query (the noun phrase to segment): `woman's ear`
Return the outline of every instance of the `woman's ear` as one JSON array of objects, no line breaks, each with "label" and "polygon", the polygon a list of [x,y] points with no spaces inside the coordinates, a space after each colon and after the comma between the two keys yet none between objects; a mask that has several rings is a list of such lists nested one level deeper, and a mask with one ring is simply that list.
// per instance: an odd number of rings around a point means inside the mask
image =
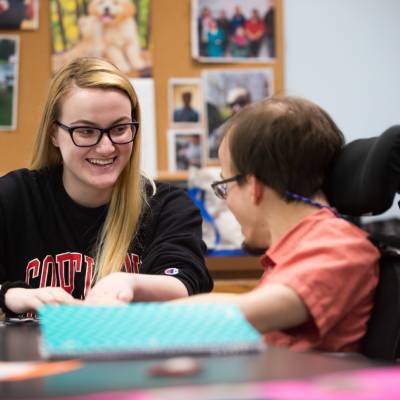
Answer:
[{"label": "woman's ear", "polygon": [[51,137],[51,141],[54,147],[59,147],[58,140],[57,132],[56,131],[52,131],[54,132],[49,136]]}]

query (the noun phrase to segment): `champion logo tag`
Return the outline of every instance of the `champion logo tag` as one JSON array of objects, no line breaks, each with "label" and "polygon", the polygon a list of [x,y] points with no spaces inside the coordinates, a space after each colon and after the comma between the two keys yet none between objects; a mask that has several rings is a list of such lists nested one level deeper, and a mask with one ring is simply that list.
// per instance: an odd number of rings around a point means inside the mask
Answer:
[{"label": "champion logo tag", "polygon": [[167,275],[177,275],[179,273],[179,269],[177,268],[170,267],[172,268],[168,268],[163,272]]}]

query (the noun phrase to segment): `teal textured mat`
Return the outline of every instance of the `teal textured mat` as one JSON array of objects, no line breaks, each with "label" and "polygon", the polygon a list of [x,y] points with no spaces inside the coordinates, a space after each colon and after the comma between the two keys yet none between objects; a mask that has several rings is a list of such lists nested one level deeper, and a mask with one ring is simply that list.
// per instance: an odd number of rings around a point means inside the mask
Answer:
[{"label": "teal textured mat", "polygon": [[135,303],[124,306],[97,306],[63,305],[57,306],[47,305],[38,310],[42,335],[41,352],[45,357],[77,357],[94,358],[116,356],[148,355],[201,354],[218,353],[222,354],[257,351],[263,348],[262,336],[249,324],[235,305],[153,303]]}]

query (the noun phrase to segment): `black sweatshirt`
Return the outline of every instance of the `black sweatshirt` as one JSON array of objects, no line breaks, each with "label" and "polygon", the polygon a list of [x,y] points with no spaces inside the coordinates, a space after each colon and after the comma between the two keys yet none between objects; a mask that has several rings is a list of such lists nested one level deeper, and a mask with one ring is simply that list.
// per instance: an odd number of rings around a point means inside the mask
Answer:
[{"label": "black sweatshirt", "polygon": [[[89,288],[90,277],[93,272],[93,249],[100,229],[104,222],[107,211],[107,205],[94,208],[84,207],[74,202],[65,191],[62,181],[62,167],[33,171],[26,169],[14,171],[0,178],[0,283],[8,281],[24,281],[32,288],[51,286],[60,286],[77,298],[84,298]],[[162,183],[157,183],[157,193],[149,199],[149,205],[144,205],[138,231],[131,243],[122,271],[174,276],[182,281],[190,294],[212,291],[213,284],[204,262],[205,245],[201,238],[201,228],[202,220],[198,210],[184,191]]]}]

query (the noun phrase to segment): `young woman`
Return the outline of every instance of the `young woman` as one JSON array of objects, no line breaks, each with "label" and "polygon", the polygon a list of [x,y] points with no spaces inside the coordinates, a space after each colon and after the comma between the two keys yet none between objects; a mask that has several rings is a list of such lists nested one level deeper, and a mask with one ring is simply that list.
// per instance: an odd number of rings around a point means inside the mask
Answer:
[{"label": "young woman", "polygon": [[116,67],[100,59],[82,58],[66,66],[54,77],[41,121],[30,168],[11,172],[0,179],[0,305],[7,314],[18,314],[36,311],[40,305],[48,303],[71,303],[84,299],[91,302],[112,301],[160,301],[212,290],[212,281],[205,266],[203,255],[205,247],[201,239],[201,216],[184,192],[161,183],[156,184],[140,174],[140,111],[135,92],[129,81]]}]

